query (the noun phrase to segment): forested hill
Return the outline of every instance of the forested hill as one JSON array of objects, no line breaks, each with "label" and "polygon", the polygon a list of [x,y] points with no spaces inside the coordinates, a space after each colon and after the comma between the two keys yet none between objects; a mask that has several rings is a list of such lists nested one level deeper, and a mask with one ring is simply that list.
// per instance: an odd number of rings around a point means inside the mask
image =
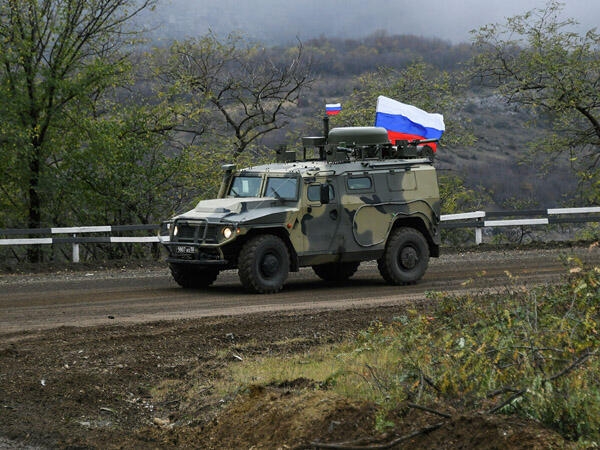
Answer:
[{"label": "forested hill", "polygon": [[182,39],[199,36],[211,31],[221,35],[233,32],[240,32],[254,39],[276,45],[293,43],[296,37],[304,41],[319,36],[339,38],[361,38],[380,30],[386,30],[394,34],[407,34],[436,36],[436,32],[444,31],[443,36],[451,36],[454,42],[467,41],[469,26],[463,18],[458,17],[452,24],[440,17],[441,11],[432,11],[431,7],[425,8],[431,16],[429,21],[423,21],[425,11],[420,8],[407,8],[406,3],[389,0],[331,0],[324,2],[317,0],[288,1],[274,0],[249,1],[229,0],[161,0],[155,12],[144,13],[143,20],[155,30],[154,35],[163,40]]},{"label": "forested hill", "polygon": [[379,67],[402,68],[418,60],[422,60],[444,70],[458,70],[472,56],[472,48],[470,44],[455,44],[436,38],[425,38],[410,34],[394,35],[379,31],[360,39],[348,39],[321,37],[308,40],[304,44],[313,50],[318,57],[315,61],[314,68],[321,75],[358,75],[365,72],[369,72]]}]

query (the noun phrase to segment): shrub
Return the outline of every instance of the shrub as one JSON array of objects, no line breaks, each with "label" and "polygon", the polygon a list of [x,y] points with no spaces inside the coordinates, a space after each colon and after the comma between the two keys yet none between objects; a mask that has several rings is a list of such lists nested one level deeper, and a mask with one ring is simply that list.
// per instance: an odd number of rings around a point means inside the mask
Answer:
[{"label": "shrub", "polygon": [[[434,405],[446,409],[452,408],[482,410],[492,413],[515,413],[538,420],[570,439],[600,440],[600,369],[597,356],[600,343],[599,331],[600,269],[576,267],[565,282],[557,286],[532,289],[508,287],[505,292],[492,296],[467,295],[459,296],[432,294],[437,301],[433,313],[422,314],[415,311],[399,318],[389,326],[375,325],[361,335],[357,346],[362,350],[360,359],[353,359],[357,366],[347,370],[352,373],[361,372],[357,365],[363,365],[362,378],[381,394],[377,403],[393,408],[403,401]],[[347,359],[346,364],[350,367],[354,362]]]}]

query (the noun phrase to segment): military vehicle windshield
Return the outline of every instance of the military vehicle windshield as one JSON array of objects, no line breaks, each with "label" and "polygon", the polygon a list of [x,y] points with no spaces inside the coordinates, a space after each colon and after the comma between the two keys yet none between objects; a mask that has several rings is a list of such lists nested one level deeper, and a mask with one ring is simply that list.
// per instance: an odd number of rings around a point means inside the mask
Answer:
[{"label": "military vehicle windshield", "polygon": [[278,199],[294,201],[298,199],[298,179],[295,177],[268,177],[266,182],[265,191],[261,193],[262,177],[258,175],[252,176],[245,175],[234,177],[228,194],[229,197],[274,197]]},{"label": "military vehicle windshield", "polygon": [[260,197],[260,192],[261,182],[262,180],[260,176],[236,176],[234,178],[228,195],[231,197]]},{"label": "military vehicle windshield", "polygon": [[272,196],[284,200],[297,200],[298,196],[298,182],[297,178],[283,177],[285,178],[273,177],[269,177],[267,181],[265,196]]}]

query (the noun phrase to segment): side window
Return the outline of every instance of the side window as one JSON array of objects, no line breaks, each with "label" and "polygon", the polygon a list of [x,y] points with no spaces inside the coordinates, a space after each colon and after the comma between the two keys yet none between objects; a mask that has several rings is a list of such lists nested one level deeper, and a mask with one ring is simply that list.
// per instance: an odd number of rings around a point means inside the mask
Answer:
[{"label": "side window", "polygon": [[367,176],[361,177],[349,177],[347,180],[347,186],[349,190],[370,190],[372,187],[372,182],[371,178]]},{"label": "side window", "polygon": [[[307,196],[309,201],[314,202],[320,202],[320,191],[321,185],[310,185],[307,189]],[[329,183],[329,190],[330,202],[331,200],[332,202],[335,197],[333,186]]]}]

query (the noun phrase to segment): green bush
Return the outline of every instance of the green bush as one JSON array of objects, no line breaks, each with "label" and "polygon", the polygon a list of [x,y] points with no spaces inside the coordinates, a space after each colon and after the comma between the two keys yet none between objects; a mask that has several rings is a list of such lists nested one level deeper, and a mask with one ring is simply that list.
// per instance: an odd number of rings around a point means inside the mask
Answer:
[{"label": "green bush", "polygon": [[[568,439],[587,441],[600,440],[600,369],[597,356],[600,343],[598,306],[600,299],[600,269],[575,267],[559,286],[530,289],[508,286],[504,292],[493,296],[431,294],[437,300],[433,312],[423,313],[411,311],[388,326],[376,324],[360,335],[361,363],[369,369],[362,374],[380,395],[378,403],[393,409],[402,401],[414,402],[439,408],[443,410],[452,408],[521,415],[535,419],[556,430]],[[369,362],[365,362],[365,351],[370,353]]]}]

